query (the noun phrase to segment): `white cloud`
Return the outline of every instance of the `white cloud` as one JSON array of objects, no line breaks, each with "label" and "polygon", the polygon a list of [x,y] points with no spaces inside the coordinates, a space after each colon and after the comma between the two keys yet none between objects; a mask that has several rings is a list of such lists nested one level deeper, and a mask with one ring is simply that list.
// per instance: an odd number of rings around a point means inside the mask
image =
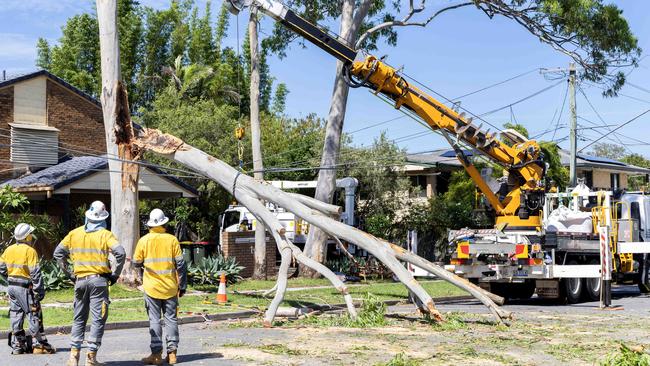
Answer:
[{"label": "white cloud", "polygon": [[36,55],[36,45],[37,39],[22,34],[10,33],[0,33],[0,39],[2,39],[2,47],[0,47],[0,59],[4,61],[12,61],[29,60],[31,64],[34,62]]}]

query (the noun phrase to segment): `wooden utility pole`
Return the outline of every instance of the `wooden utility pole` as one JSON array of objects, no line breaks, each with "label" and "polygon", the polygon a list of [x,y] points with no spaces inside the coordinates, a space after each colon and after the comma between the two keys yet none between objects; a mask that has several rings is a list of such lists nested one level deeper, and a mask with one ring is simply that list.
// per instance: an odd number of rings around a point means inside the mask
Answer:
[{"label": "wooden utility pole", "polygon": [[[117,0],[97,0],[96,4],[99,28],[100,42],[101,75],[102,83],[101,96],[109,170],[111,199],[111,229],[126,252],[127,258],[131,258],[139,235],[138,196],[138,179],[139,169],[138,165],[127,162],[136,158],[136,154],[129,142],[133,134],[130,121],[130,115],[126,90],[121,82],[118,27],[117,18]],[[130,261],[127,260],[122,273],[122,280],[132,285],[135,281],[135,273],[132,269]]]},{"label": "wooden utility pole", "polygon": [[[253,6],[250,9],[250,15],[248,27],[250,50],[250,63],[251,67],[250,74],[250,114],[252,153],[253,160],[254,178],[259,181],[263,181],[264,177],[263,172],[263,164],[261,146],[261,131],[259,109],[260,85],[259,53],[258,46],[257,8]],[[262,220],[256,219],[254,255],[254,266],[253,277],[257,279],[265,279],[267,275],[266,250],[266,229]]]},{"label": "wooden utility pole", "polygon": [[570,102],[569,104],[570,122],[570,134],[569,138],[570,144],[570,179],[569,183],[570,187],[575,187],[577,184],[577,174],[576,170],[577,162],[577,123],[576,100],[576,92],[575,88],[576,78],[576,68],[574,63],[569,63],[569,78],[568,82]]}]

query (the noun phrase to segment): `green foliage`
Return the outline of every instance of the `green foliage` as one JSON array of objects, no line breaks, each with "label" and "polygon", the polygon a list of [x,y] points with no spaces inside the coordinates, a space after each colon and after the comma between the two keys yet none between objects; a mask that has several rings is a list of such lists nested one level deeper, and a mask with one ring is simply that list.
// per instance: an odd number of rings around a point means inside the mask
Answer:
[{"label": "green foliage", "polygon": [[14,229],[19,223],[25,223],[29,224],[35,228],[34,234],[38,237],[53,242],[60,241],[63,237],[63,233],[62,226],[58,223],[53,222],[49,216],[45,215],[34,215],[29,210],[29,202],[26,196],[21,193],[13,191],[10,186],[6,185],[0,188],[0,236],[4,241],[4,245],[0,245],[0,249],[4,249],[4,247],[11,242]]},{"label": "green foliage", "polygon": [[46,291],[60,290],[66,288],[70,288],[74,286],[72,282],[54,260],[41,260],[40,263],[42,275],[43,282],[45,286]]},{"label": "green foliage", "polygon": [[311,317],[305,318],[302,322],[311,326],[332,327],[368,328],[375,327],[382,327],[390,324],[385,315],[387,308],[385,303],[372,293],[366,292],[362,300],[362,306],[358,313],[357,319],[353,320],[348,314],[339,316],[333,316]]},{"label": "green foliage", "polygon": [[37,47],[37,53],[36,66],[43,69],[49,69],[51,66],[51,57],[50,48],[49,44],[47,40],[43,38],[39,38],[37,42],[36,49]]},{"label": "green foliage", "polygon": [[[628,179],[628,188],[631,190],[642,190],[646,191],[650,190],[649,182],[647,182],[645,176],[629,176]],[[642,155],[633,153],[633,154],[628,155],[621,159],[622,162],[633,165],[645,168],[650,168],[650,161],[643,156]]]},{"label": "green foliage", "polygon": [[340,164],[344,166],[338,173],[339,177],[351,176],[359,180],[358,193],[359,200],[357,212],[360,222],[360,228],[375,236],[391,240],[402,236],[403,232],[395,225],[400,210],[410,205],[413,191],[409,180],[403,173],[401,168],[405,163],[405,152],[386,137],[385,133],[382,133],[369,148],[346,148],[341,154]]},{"label": "green foliage", "polygon": [[379,363],[374,366],[417,366],[422,365],[422,361],[418,359],[412,358],[407,355],[403,352],[400,352],[388,361],[384,363]]},{"label": "green foliage", "polygon": [[23,210],[30,204],[26,196],[20,193],[14,191],[12,187],[8,185],[4,185],[0,190],[0,208],[4,211],[14,211],[12,212]]},{"label": "green foliage", "polygon": [[[506,129],[512,129],[518,132],[527,138],[529,137],[529,133],[525,126],[522,125],[522,124],[516,123],[507,122],[503,124],[503,128]],[[511,146],[515,143],[506,138],[505,138],[501,140],[505,143],[509,146]]]},{"label": "green foliage", "polygon": [[559,153],[559,148],[556,143],[542,141],[538,143],[544,155],[544,160],[549,166],[547,170],[545,180],[550,187],[551,181],[555,184],[559,191],[563,191],[567,186],[569,182],[569,173],[567,168],[562,165],[561,159]]},{"label": "green foliage", "polygon": [[473,182],[463,170],[452,173],[449,183],[448,191],[432,198],[425,204],[420,203],[412,205],[401,221],[400,226],[406,230],[417,230],[420,243],[418,247],[418,255],[435,260],[444,260],[449,255],[447,241],[447,229],[458,229],[466,227],[481,228],[492,224],[488,218],[474,214],[476,188]]},{"label": "green foliage", "polygon": [[619,69],[625,66],[636,66],[642,50],[638,46],[638,40],[632,33],[620,9],[615,4],[603,4],[603,0],[568,1],[560,0],[535,0],[531,1],[510,0],[506,1],[483,1],[475,3],[477,8],[485,12],[488,16],[501,15],[518,23],[544,43],[569,56],[582,67],[581,76],[587,80],[606,83],[607,87],[603,95],[614,96],[625,82],[625,73]]},{"label": "green foliage", "polygon": [[606,359],[600,362],[600,366],[650,366],[650,355],[646,354],[646,353],[633,350],[624,344],[621,343],[618,351],[610,354],[606,358]]},{"label": "green foliage", "polygon": [[380,261],[373,257],[368,258],[360,257],[356,258],[353,262],[348,256],[335,259],[330,259],[326,261],[325,265],[333,271],[343,273],[347,275],[364,277],[364,279],[375,278],[384,278],[390,276],[392,272]]},{"label": "green foliage", "polygon": [[221,273],[225,273],[227,282],[230,284],[236,283],[243,278],[239,275],[244,268],[237,263],[234,257],[225,258],[220,255],[218,256],[204,258],[198,263],[190,264],[188,270],[188,279],[191,285],[212,285],[217,286],[220,281],[220,277]]},{"label": "green foliage", "polygon": [[625,155],[626,150],[624,146],[616,144],[610,143],[596,143],[592,148],[591,154],[595,156],[618,160],[622,159]]}]

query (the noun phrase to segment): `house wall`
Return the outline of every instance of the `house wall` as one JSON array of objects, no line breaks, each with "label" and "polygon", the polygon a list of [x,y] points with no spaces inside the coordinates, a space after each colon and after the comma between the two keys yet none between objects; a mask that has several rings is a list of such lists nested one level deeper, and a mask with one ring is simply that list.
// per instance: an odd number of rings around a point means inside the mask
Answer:
[{"label": "house wall", "polygon": [[[10,123],[35,124],[45,124],[60,130],[58,137],[59,143],[59,157],[66,155],[80,156],[89,154],[106,154],[106,144],[101,107],[76,93],[43,76],[19,82],[13,85],[0,89],[0,145],[0,178],[0,182],[24,174],[24,169],[14,170],[14,164],[8,162],[10,158]],[[43,114],[42,104],[44,96],[46,100],[46,109]],[[61,150],[61,148],[70,149],[72,150]]]},{"label": "house wall", "polygon": [[[244,232],[223,232],[221,251],[225,257],[235,257],[238,264],[245,267],[242,271],[241,277],[251,277],[253,273],[254,263],[254,256],[255,234],[254,230]],[[266,245],[267,276],[271,277],[277,275],[276,266],[276,259],[279,254],[274,239],[267,234]]]},{"label": "house wall", "polygon": [[46,88],[47,78],[43,76],[23,81],[14,85],[14,122],[24,124],[47,125],[47,103]]},{"label": "house wall", "polygon": [[[91,154],[106,154],[106,144],[101,107],[48,79],[47,84],[48,108],[47,107],[48,125],[59,129],[59,146],[71,149],[78,149]],[[66,150],[59,152],[77,156],[86,155],[80,152],[73,152]]]},{"label": "house wall", "polygon": [[609,170],[598,169],[594,169],[592,175],[593,173],[593,185],[592,189],[612,189],[611,184],[611,173],[619,173],[619,182],[620,184],[619,189],[624,189],[628,188],[628,173],[624,172],[620,172]]}]

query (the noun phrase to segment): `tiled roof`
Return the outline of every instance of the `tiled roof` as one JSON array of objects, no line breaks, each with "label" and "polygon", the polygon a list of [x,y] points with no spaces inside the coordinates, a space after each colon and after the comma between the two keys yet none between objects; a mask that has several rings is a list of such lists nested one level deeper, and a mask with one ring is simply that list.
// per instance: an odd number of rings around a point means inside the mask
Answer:
[{"label": "tiled roof", "polygon": [[[3,184],[10,185],[15,188],[29,188],[50,187],[55,190],[88,176],[108,168],[108,163],[106,157],[83,156],[81,157],[74,157],[68,160],[25,176],[4,182]],[[160,175],[165,179],[175,184],[180,186],[194,194],[198,194],[194,188],[179,179],[168,175],[159,169],[154,167],[146,167],[150,170]]]}]

